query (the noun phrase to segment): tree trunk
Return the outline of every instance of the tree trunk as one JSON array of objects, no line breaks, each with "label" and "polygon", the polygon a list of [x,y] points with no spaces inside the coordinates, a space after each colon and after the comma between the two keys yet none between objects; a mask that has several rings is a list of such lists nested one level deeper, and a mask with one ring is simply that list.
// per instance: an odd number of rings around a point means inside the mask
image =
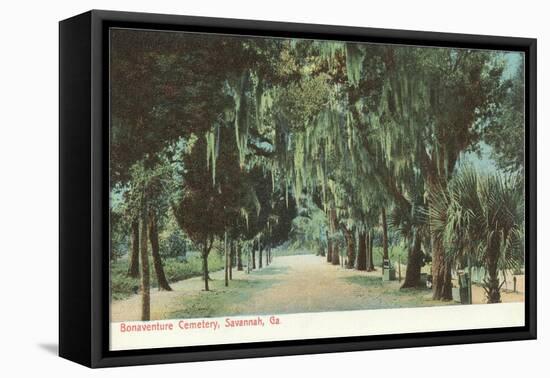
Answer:
[{"label": "tree trunk", "polygon": [[366,262],[367,271],[371,272],[375,270],[374,264],[373,251],[373,245],[374,239],[372,234],[373,233],[369,231],[367,234],[367,264]]},{"label": "tree trunk", "polygon": [[365,231],[361,231],[359,234],[358,239],[359,237],[358,244],[357,269],[358,270],[363,271],[367,269],[367,242],[366,240],[367,236]]},{"label": "tree trunk", "polygon": [[229,251],[227,237],[227,232],[225,233],[224,242],[225,262],[225,267],[224,271],[225,279],[225,286],[228,287],[229,283],[229,267],[230,263],[229,256]]},{"label": "tree trunk", "polygon": [[347,246],[347,256],[346,267],[349,269],[353,269],[355,265],[355,252],[354,237],[353,232],[346,227],[344,230],[345,237]]},{"label": "tree trunk", "polygon": [[451,266],[449,261],[445,261],[444,248],[441,240],[435,239],[432,241],[433,255],[432,271],[433,289],[433,300],[452,300],[452,285]]},{"label": "tree trunk", "polygon": [[130,262],[128,272],[128,276],[135,278],[137,278],[140,276],[139,265],[140,254],[140,250],[139,243],[140,245],[139,226],[139,221],[137,220],[132,223],[132,250],[130,258]]},{"label": "tree trunk", "polygon": [[[251,269],[251,261],[250,263],[252,253],[251,252],[249,248],[247,248],[247,254],[246,252],[247,258],[247,273],[250,273]],[[254,248],[252,245],[252,249]]]},{"label": "tree trunk", "polygon": [[235,241],[231,240],[230,245],[230,254],[229,259],[230,257],[229,270],[229,280],[231,280],[233,279],[232,274],[232,270],[234,265],[235,253],[235,247],[234,242]]},{"label": "tree trunk", "polygon": [[383,237],[382,241],[383,249],[383,260],[389,260],[388,247],[387,223],[386,215],[386,211],[384,207],[382,209],[382,223]]},{"label": "tree trunk", "polygon": [[332,257],[332,241],[330,240],[328,231],[326,232],[327,244],[327,262],[329,262],[330,264]]},{"label": "tree trunk", "polygon": [[256,250],[253,244],[252,249],[252,268],[253,270],[256,269]]},{"label": "tree trunk", "polygon": [[141,247],[140,245],[141,253],[141,303],[142,307],[141,316],[141,321],[146,321],[150,320],[150,280],[149,263],[147,247],[148,242],[147,237],[147,212],[143,210],[142,220],[141,237],[140,235],[141,243]]},{"label": "tree trunk", "polygon": [[209,282],[208,261],[208,257],[209,251],[208,244],[208,240],[204,240],[204,244],[202,256],[203,264],[203,271],[204,289],[205,291],[209,291]]},{"label": "tree trunk", "polygon": [[340,265],[339,247],[337,241],[335,241],[333,245],[332,252],[332,265]]},{"label": "tree trunk", "polygon": [[[340,261],[339,250],[338,242],[339,241],[335,240],[333,242],[331,259],[332,265],[340,265]],[[330,213],[330,219],[331,231],[334,235],[336,233],[338,228],[337,225],[338,221],[337,220],[336,210],[331,208]]]},{"label": "tree trunk", "polygon": [[157,220],[155,214],[151,213],[149,221],[149,237],[151,245],[153,263],[156,274],[158,286],[158,289],[161,290],[171,291],[172,290],[166,278],[165,273],[163,267],[162,260],[159,251],[159,246],[158,231]]},{"label": "tree trunk", "polygon": [[242,249],[240,243],[237,243],[237,270],[239,271],[243,271],[242,256]]},{"label": "tree trunk", "polygon": [[[443,244],[441,239],[437,238],[432,238],[432,276],[433,300],[452,300],[451,262],[445,259],[445,253]],[[435,192],[443,190],[446,190],[446,181],[439,178],[435,172],[429,170],[427,180],[429,192]],[[427,205],[431,207],[431,200],[430,198]]]},{"label": "tree trunk", "polygon": [[405,280],[401,288],[415,288],[421,286],[420,278],[421,274],[422,261],[421,238],[418,232],[415,232],[413,239],[413,243],[410,247],[408,251],[408,257],[406,271]]},{"label": "tree trunk", "polygon": [[501,303],[500,284],[498,274],[498,261],[499,247],[500,241],[497,235],[494,235],[488,247],[487,264],[488,276],[488,280],[486,280],[484,286],[486,293],[487,299],[487,303]]},{"label": "tree trunk", "polygon": [[259,268],[260,270],[263,266],[263,250],[260,244],[259,249]]}]

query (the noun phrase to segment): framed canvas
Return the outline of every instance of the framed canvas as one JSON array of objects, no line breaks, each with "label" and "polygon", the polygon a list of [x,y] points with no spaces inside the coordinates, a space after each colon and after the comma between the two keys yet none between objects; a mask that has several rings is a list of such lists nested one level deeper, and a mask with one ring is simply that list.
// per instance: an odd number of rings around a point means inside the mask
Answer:
[{"label": "framed canvas", "polygon": [[60,22],[60,186],[59,353],[63,357],[91,367],[145,364],[531,339],[536,338],[536,44],[534,39],[101,11],[94,10]]}]

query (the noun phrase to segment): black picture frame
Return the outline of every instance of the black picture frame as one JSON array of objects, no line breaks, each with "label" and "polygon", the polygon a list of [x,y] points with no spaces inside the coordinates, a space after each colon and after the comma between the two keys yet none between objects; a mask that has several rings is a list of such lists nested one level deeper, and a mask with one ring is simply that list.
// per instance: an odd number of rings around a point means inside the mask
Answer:
[{"label": "black picture frame", "polygon": [[[535,339],[537,326],[536,303],[536,39],[365,28],[213,18],[93,10],[60,22],[59,27],[59,187],[59,356],[90,367],[101,367],[288,355],[427,346]],[[320,339],[119,351],[108,351],[109,290],[108,273],[109,258],[108,221],[109,217],[108,142],[109,114],[108,89],[108,30],[113,27],[281,37],[292,37],[432,46],[524,51],[526,59],[526,158],[528,162],[526,172],[526,239],[525,326],[521,327]]]}]

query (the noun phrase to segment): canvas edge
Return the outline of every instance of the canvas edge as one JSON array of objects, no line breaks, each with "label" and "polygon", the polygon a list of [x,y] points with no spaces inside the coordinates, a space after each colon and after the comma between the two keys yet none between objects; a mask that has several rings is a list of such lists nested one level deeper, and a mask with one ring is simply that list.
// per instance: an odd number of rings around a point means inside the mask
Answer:
[{"label": "canvas edge", "polygon": [[[352,27],[258,21],[93,10],[83,15],[90,15],[91,83],[89,104],[92,108],[90,119],[91,130],[90,134],[91,160],[90,172],[91,230],[91,241],[88,253],[90,278],[89,327],[90,343],[89,354],[83,352],[81,357],[67,353],[68,344],[62,343],[61,332],[62,325],[61,274],[62,259],[61,244],[62,235],[60,226],[60,355],[90,367],[101,367],[259,357],[414,347],[535,339],[536,335],[536,106],[536,39],[526,38],[485,36],[461,34],[361,28]],[[108,180],[108,167],[102,147],[107,131],[103,126],[108,124],[108,116],[104,113],[109,101],[104,88],[107,78],[105,48],[106,39],[105,26],[114,23],[170,28],[191,26],[215,30],[268,33],[273,32],[317,38],[324,36],[334,39],[392,41],[399,44],[412,42],[427,45],[501,49],[505,48],[526,52],[528,57],[529,135],[526,153],[529,154],[528,201],[529,241],[530,257],[528,262],[529,276],[529,292],[526,304],[527,326],[512,330],[500,329],[477,331],[403,335],[399,337],[366,337],[263,343],[207,347],[194,351],[184,348],[174,348],[162,350],[142,350],[137,353],[127,355],[110,353],[105,346],[108,339],[108,323],[105,318],[109,303],[105,296],[107,283],[104,259],[106,235],[102,234],[105,217],[105,190],[104,180]],[[60,189],[66,182],[66,177],[61,175],[62,103],[60,99]],[[82,196],[73,196],[74,201],[82,200]],[[60,90],[61,94],[61,76],[66,74],[60,71]],[[60,199],[60,225],[62,204]],[[62,52],[60,41],[60,64]]]}]

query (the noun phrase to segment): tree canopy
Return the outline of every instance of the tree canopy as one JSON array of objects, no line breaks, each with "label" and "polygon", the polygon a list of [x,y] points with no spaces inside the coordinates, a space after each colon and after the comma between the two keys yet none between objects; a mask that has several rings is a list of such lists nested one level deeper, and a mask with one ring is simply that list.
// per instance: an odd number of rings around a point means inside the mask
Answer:
[{"label": "tree canopy", "polygon": [[[483,235],[500,230],[503,242],[523,226],[521,186],[508,185],[506,176],[521,177],[524,167],[524,91],[523,62],[521,54],[496,51],[345,42],[125,30],[112,31],[111,52],[111,129],[110,160],[112,191],[113,214],[123,211],[131,221],[139,221],[144,205],[155,212],[161,232],[165,219],[176,224],[201,252],[205,264],[215,240],[260,241],[259,246],[275,247],[292,239],[327,250],[345,241],[347,267],[354,268],[357,247],[362,260],[375,234],[379,235],[386,259],[389,240],[397,237],[408,249],[407,286],[418,286],[423,249],[433,260],[433,299],[451,299],[451,272],[456,266],[456,259],[448,258],[449,252],[470,241],[460,237],[476,230],[483,233],[473,244],[459,248],[462,254],[494,248],[481,241]],[[484,184],[466,186],[460,162],[466,154],[479,154],[482,149],[489,150],[499,172],[475,179]],[[465,213],[494,218],[481,228],[453,220]],[[502,200],[510,204],[514,217],[507,226],[501,225],[509,213],[487,213]],[[208,266],[204,266],[204,280],[208,290]],[[498,198],[488,195],[493,188],[503,195]],[[498,247],[506,257],[509,246]],[[510,60],[509,54],[517,54],[520,59]],[[472,197],[476,202],[476,209],[470,208]]]}]

